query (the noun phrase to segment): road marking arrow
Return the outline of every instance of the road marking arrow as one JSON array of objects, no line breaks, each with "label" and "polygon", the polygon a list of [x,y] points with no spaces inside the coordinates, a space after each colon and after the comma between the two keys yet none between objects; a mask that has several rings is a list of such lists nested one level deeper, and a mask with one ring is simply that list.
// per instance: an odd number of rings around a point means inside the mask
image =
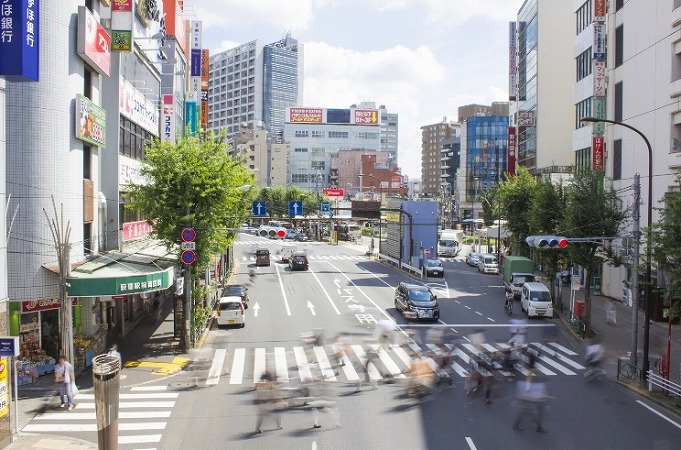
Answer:
[{"label": "road marking arrow", "polygon": [[312,314],[312,315],[316,315],[315,311],[314,306],[311,302],[312,301],[308,301],[307,304],[307,306],[310,310]]},{"label": "road marking arrow", "polygon": [[256,317],[258,316],[258,312],[260,308],[257,302],[253,305],[254,317]]}]

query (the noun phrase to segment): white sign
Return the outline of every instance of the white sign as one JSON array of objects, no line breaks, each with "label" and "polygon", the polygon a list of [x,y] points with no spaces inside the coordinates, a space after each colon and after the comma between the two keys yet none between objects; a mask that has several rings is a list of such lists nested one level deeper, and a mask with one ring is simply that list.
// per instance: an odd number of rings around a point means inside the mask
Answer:
[{"label": "white sign", "polygon": [[605,61],[598,61],[594,60],[593,63],[593,96],[596,97],[605,96],[606,92],[605,78],[606,76],[606,65]]},{"label": "white sign", "polygon": [[195,242],[182,242],[181,245],[181,249],[182,251],[187,250],[196,250],[196,246]]},{"label": "white sign", "polygon": [[155,136],[159,136],[159,112],[158,108],[153,102],[149,100],[129,82],[121,77],[119,87],[119,105],[122,116],[123,115]]},{"label": "white sign", "polygon": [[161,134],[161,141],[169,141],[174,145],[176,141],[176,118],[174,112],[174,97],[171,93],[170,95],[163,95]]}]

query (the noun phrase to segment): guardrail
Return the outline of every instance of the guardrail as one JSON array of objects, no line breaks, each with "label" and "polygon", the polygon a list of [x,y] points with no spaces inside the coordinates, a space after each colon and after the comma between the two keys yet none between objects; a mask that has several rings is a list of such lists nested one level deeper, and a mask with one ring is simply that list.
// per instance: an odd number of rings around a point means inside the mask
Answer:
[{"label": "guardrail", "polygon": [[652,390],[652,385],[656,386],[662,389],[666,395],[673,395],[677,397],[681,397],[681,385],[672,382],[668,380],[660,375],[656,374],[653,370],[648,370],[648,376],[649,390]]},{"label": "guardrail", "polygon": [[422,270],[418,268],[405,263],[404,262],[401,266],[401,268],[405,269],[410,272],[412,272],[416,275],[423,276],[423,274]]},{"label": "guardrail", "polygon": [[400,263],[398,259],[390,257],[390,256],[384,254],[378,253],[378,258],[382,260],[385,260],[389,262],[394,265],[399,267]]}]

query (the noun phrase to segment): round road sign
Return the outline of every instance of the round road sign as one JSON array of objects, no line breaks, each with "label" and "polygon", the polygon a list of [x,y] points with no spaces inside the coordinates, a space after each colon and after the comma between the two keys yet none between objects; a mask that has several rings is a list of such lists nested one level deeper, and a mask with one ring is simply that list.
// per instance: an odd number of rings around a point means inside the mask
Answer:
[{"label": "round road sign", "polygon": [[184,250],[181,255],[181,259],[184,264],[191,264],[196,260],[196,256],[194,251],[190,250]]},{"label": "round road sign", "polygon": [[183,241],[187,242],[191,242],[195,240],[196,236],[196,231],[192,228],[184,228],[181,233],[181,237]]}]

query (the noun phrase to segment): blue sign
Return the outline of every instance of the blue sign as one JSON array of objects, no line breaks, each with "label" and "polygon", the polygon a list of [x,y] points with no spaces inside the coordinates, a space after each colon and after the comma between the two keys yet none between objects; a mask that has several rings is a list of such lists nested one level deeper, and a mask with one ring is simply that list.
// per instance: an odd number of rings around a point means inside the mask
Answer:
[{"label": "blue sign", "polygon": [[0,30],[0,75],[11,81],[39,81],[39,20],[40,0],[2,0],[0,8],[0,22],[2,26]]},{"label": "blue sign", "polygon": [[196,102],[190,101],[185,102],[185,124],[188,129],[189,134],[194,135],[196,134],[198,128],[197,107]]},{"label": "blue sign", "polygon": [[267,214],[267,202],[261,201],[253,201],[252,204],[252,215],[255,216],[266,216]]},{"label": "blue sign", "polygon": [[330,203],[328,202],[321,202],[320,207],[321,212],[330,212]]},{"label": "blue sign", "polygon": [[192,228],[184,228],[181,233],[181,237],[184,242],[190,242],[194,241],[196,237],[196,233],[194,229]]},{"label": "blue sign", "polygon": [[290,201],[289,204],[289,216],[294,217],[298,215],[302,215],[303,213],[303,205],[302,201]]},{"label": "blue sign", "polygon": [[19,355],[18,337],[0,337],[0,357],[15,357]]}]

